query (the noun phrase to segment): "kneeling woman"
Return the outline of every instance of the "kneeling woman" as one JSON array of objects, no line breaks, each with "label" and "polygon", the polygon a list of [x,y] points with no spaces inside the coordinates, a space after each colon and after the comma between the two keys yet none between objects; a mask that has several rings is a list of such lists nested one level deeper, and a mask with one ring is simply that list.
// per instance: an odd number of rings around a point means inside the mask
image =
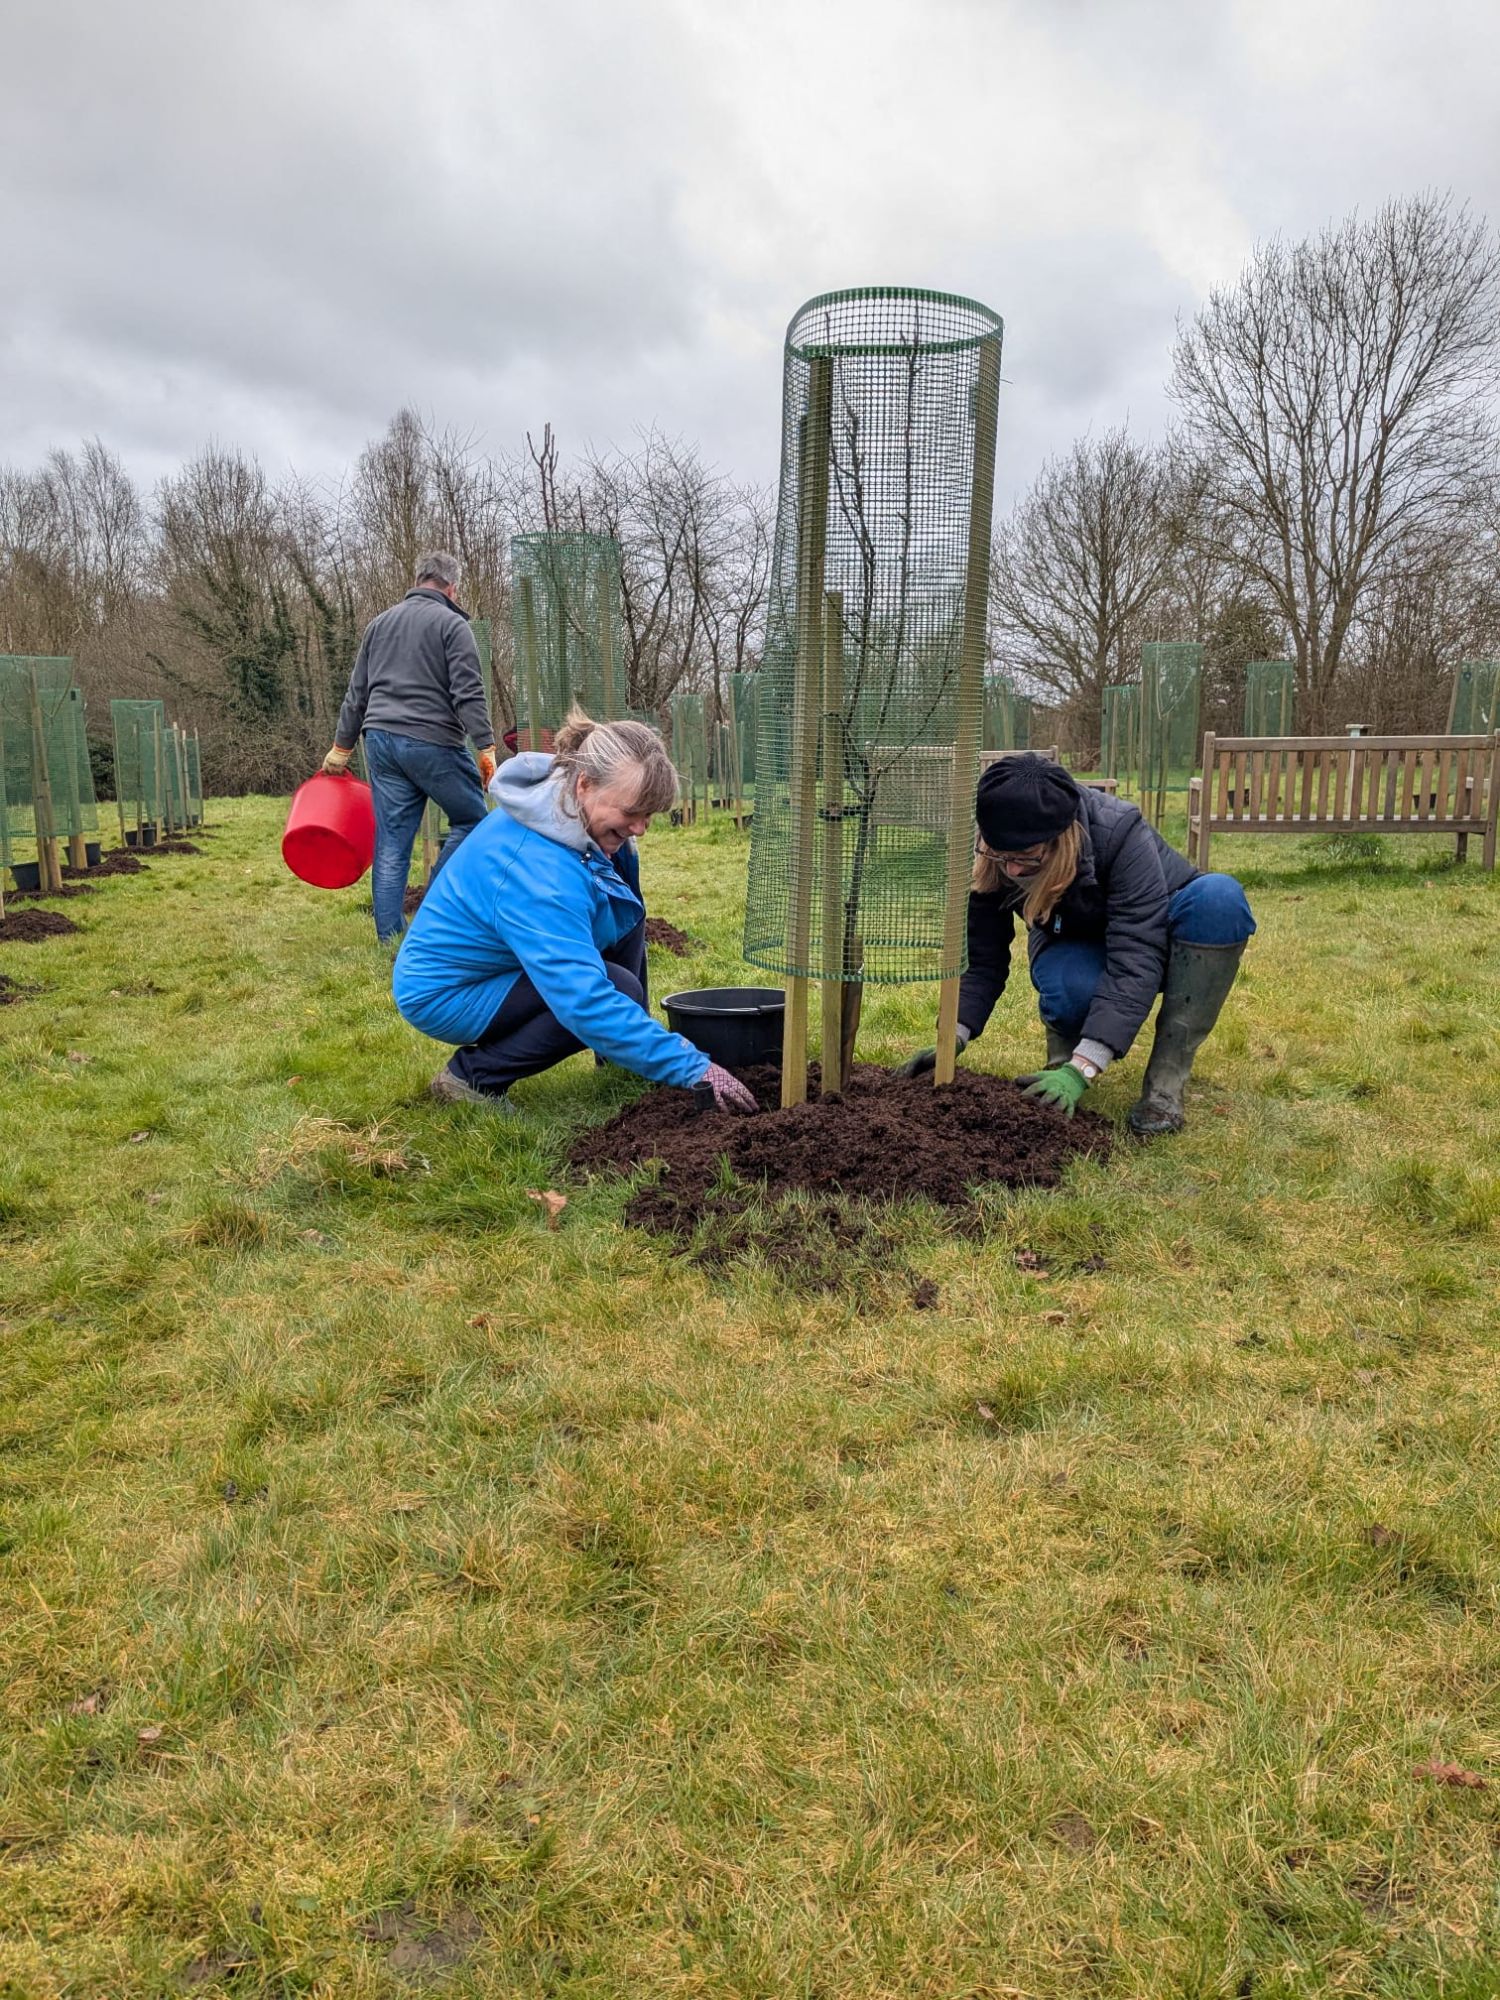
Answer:
[{"label": "kneeling woman", "polygon": [[[959,1048],[981,1032],[1007,981],[1014,919],[1022,918],[1047,1044],[1047,1069],[1023,1080],[1030,1094],[1071,1113],[1100,1072],[1128,1052],[1160,992],[1161,1008],[1140,1098],[1129,1114],[1129,1126],[1144,1138],[1182,1129],[1184,1092],[1197,1051],[1217,1020],[1255,925],[1243,888],[1230,876],[1200,872],[1156,833],[1134,805],[1080,785],[1059,765],[1029,753],[1003,757],[982,774],[976,797],[978,840],[968,919],[969,969],[959,986]],[[932,1065],[926,1050],[905,1067],[913,1075]]]},{"label": "kneeling woman", "polygon": [[738,1080],[651,1017],[645,999],[645,926],[633,841],[678,795],[678,779],[657,733],[635,721],[596,723],[575,711],[556,734],[554,754],[524,752],[503,765],[490,786],[498,805],[458,848],[434,880],[407,932],[395,964],[392,992],[407,1022],[435,1039],[461,1045],[431,1087],[440,1099],[505,1108],[508,1088],[585,1048],[652,1081],[688,1087],[707,1082],[720,1109],[755,1110],[755,1100]]}]

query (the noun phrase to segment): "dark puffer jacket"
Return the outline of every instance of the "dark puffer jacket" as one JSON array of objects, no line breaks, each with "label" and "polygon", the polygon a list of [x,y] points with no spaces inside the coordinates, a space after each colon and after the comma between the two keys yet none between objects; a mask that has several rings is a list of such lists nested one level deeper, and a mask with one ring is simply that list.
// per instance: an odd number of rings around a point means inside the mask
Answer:
[{"label": "dark puffer jacket", "polygon": [[[1081,1039],[1101,1042],[1121,1057],[1129,1050],[1163,984],[1168,944],[1167,911],[1170,896],[1201,873],[1147,824],[1136,806],[1087,787],[1082,791],[1080,813],[1084,834],[1077,875],[1060,900],[1045,928],[1028,931],[1028,950],[1032,956],[1068,939],[1099,941],[1105,949],[1105,971],[1082,1029]],[[958,1016],[974,1036],[981,1032],[1008,978],[1012,937],[1028,885],[1008,881],[996,893],[971,893],[968,906],[968,970],[961,981]]]}]

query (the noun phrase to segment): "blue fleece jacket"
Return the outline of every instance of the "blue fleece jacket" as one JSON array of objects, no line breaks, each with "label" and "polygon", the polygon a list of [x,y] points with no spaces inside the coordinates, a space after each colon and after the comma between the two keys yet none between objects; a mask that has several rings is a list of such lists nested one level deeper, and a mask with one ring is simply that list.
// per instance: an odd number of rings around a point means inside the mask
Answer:
[{"label": "blue fleece jacket", "polygon": [[524,970],[556,1018],[590,1049],[650,1080],[687,1087],[701,1080],[709,1065],[703,1053],[663,1027],[610,983],[601,954],[628,934],[644,915],[644,905],[573,814],[564,811],[551,755],[527,752],[503,764],[490,788],[500,805],[465,838],[434,879],[402,942],[393,975],[394,1000],[404,1020],[435,1039],[460,1045],[477,1041]]}]

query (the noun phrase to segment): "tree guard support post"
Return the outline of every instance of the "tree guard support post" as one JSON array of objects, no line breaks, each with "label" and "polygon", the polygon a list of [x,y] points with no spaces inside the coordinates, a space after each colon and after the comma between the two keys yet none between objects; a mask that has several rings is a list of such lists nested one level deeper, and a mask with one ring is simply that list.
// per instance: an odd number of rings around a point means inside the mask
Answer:
[{"label": "tree guard support post", "polygon": [[83,824],[78,759],[78,740],[70,715],[67,733],[67,751],[68,775],[73,802],[68,831],[69,866],[76,871],[83,872],[88,864]]},{"label": "tree guard support post", "polygon": [[831,436],[832,360],[824,354],[810,361],[808,401],[803,426],[799,488],[797,629],[791,746],[790,795],[792,841],[787,961],[793,970],[787,981],[781,1100],[784,1109],[806,1101],[811,910],[815,861],[817,761],[821,686],[823,605]]},{"label": "tree guard support post", "polygon": [[522,668],[526,693],[528,722],[528,749],[535,751],[541,748],[540,723],[540,694],[538,674],[538,659],[534,596],[531,577],[521,577],[518,585],[522,610],[523,648]]},{"label": "tree guard support post", "polygon": [[[824,601],[822,721],[822,810],[823,832],[822,881],[822,944],[824,975],[821,985],[821,1093],[825,1098],[841,1096],[844,1085],[843,1041],[844,981],[833,974],[841,968],[843,857],[844,757],[843,732],[843,593],[829,590]],[[830,955],[840,953],[837,964]]]},{"label": "tree guard support post", "polygon": [[[954,754],[944,928],[944,963],[950,966],[960,963],[971,869],[973,804],[972,785],[977,764],[983,695],[982,677],[989,576],[1000,364],[999,343],[987,343],[980,353],[975,391],[975,439],[966,571],[966,593],[959,668],[958,723]],[[955,973],[941,984],[933,1084],[939,1087],[952,1083],[956,1072],[959,978]]]},{"label": "tree guard support post", "polygon": [[618,698],[612,610],[606,585],[601,578],[598,594],[598,635],[605,720],[619,719],[622,713],[622,706]]}]

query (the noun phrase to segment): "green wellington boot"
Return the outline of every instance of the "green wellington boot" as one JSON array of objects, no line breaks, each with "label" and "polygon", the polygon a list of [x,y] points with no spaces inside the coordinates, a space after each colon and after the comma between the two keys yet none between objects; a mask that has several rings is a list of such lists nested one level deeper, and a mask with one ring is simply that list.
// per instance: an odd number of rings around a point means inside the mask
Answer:
[{"label": "green wellington boot", "polygon": [[1153,1137],[1181,1130],[1185,1122],[1183,1098],[1196,1053],[1214,1026],[1233,985],[1245,947],[1243,942],[1228,946],[1210,947],[1177,942],[1171,946],[1152,1052],[1144,1075],[1141,1098],[1128,1114],[1129,1127],[1138,1137]]},{"label": "green wellington boot", "polygon": [[1075,1039],[1044,1022],[1046,1041],[1046,1053],[1045,1068],[1057,1068],[1071,1059],[1075,1045]]}]

